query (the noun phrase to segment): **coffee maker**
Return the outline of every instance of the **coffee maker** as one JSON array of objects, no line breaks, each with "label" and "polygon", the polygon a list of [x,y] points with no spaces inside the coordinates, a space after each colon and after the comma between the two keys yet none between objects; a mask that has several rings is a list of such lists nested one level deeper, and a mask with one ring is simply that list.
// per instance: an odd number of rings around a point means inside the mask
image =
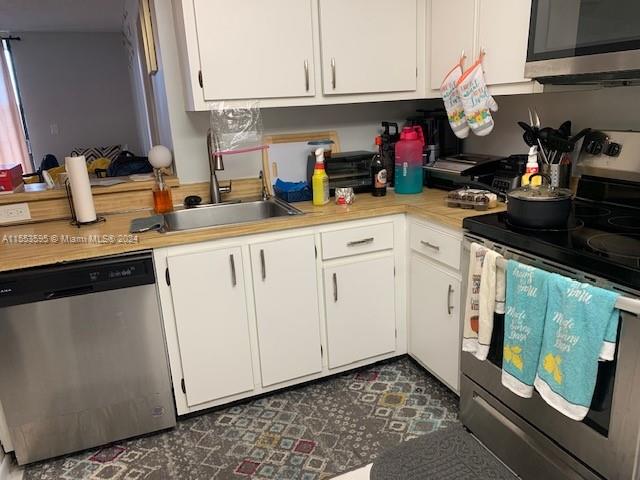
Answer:
[{"label": "coffee maker", "polygon": [[455,156],[462,152],[462,140],[455,135],[449,124],[446,110],[442,109],[427,110],[423,109],[418,109],[418,114],[408,118],[407,123],[408,126],[421,126],[425,140],[425,146],[423,154],[424,160],[424,165],[431,165],[440,158]]}]

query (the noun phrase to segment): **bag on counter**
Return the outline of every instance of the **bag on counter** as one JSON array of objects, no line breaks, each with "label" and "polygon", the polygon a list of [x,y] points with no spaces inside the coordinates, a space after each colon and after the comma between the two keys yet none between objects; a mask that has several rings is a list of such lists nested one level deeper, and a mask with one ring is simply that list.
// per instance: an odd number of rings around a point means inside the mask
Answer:
[{"label": "bag on counter", "polygon": [[121,152],[115,160],[113,160],[107,169],[107,177],[127,176],[135,174],[141,174],[153,172],[153,168],[148,159],[148,157],[143,157],[135,156],[132,152],[124,150],[126,151]]}]

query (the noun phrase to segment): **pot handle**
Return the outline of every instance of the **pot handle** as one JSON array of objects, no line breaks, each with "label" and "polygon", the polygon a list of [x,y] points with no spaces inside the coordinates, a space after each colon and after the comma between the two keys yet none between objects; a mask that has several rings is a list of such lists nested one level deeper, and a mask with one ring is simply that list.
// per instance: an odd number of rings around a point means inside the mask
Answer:
[{"label": "pot handle", "polygon": [[551,186],[551,178],[549,174],[539,172],[531,175],[530,174],[529,181],[529,185],[532,185],[531,180],[532,179],[537,176],[540,176],[543,180],[542,185],[544,185],[544,180],[546,180],[547,181],[549,186]]}]

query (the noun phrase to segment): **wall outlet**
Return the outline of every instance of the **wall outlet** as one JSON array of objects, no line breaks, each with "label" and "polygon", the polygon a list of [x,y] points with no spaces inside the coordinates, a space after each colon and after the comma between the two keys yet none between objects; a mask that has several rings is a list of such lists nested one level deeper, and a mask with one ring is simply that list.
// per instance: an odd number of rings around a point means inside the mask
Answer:
[{"label": "wall outlet", "polygon": [[17,204],[12,204],[0,206],[0,224],[4,224],[22,221],[26,221],[31,219],[28,203],[15,203]]}]

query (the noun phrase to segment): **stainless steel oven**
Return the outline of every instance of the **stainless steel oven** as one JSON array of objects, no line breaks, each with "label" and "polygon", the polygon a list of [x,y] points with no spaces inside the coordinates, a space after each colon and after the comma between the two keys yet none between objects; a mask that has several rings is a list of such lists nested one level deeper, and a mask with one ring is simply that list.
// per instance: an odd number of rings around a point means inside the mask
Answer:
[{"label": "stainless steel oven", "polygon": [[525,76],[547,83],[597,83],[609,81],[640,80],[640,2],[636,0],[533,0],[532,5]]},{"label": "stainless steel oven", "polygon": [[[638,446],[640,438],[640,304],[632,300],[627,312],[622,310],[616,361],[600,363],[596,388],[589,414],[582,422],[576,422],[547,405],[537,393],[530,399],[519,398],[501,385],[503,318],[496,314],[493,339],[488,360],[483,362],[464,352],[461,358],[461,407],[460,414],[463,424],[524,479],[576,479],[581,478],[638,479]],[[626,297],[638,298],[640,293],[595,276],[467,233],[465,237],[465,257],[462,264],[468,266],[468,250],[470,242],[478,242],[510,258],[606,288],[618,291]]]}]

